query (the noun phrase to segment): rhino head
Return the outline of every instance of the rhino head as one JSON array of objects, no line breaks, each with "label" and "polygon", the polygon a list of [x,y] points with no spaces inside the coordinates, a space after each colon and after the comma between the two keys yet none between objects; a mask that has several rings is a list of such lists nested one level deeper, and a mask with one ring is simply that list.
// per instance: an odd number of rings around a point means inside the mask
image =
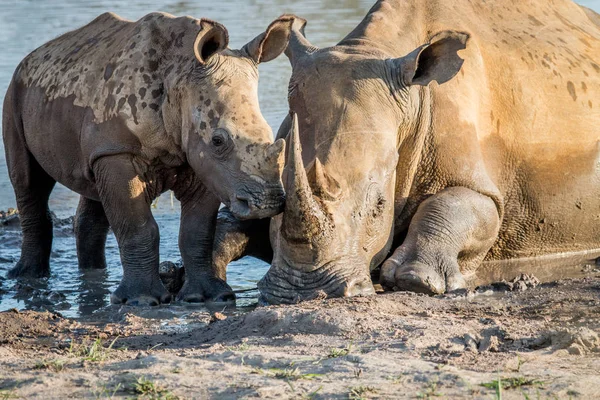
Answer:
[{"label": "rhino head", "polygon": [[224,26],[209,20],[201,20],[201,29],[193,45],[195,58],[188,70],[168,72],[173,75],[165,83],[166,100],[162,106],[162,114],[168,131],[180,132],[182,149],[189,164],[202,181],[224,204],[228,205],[236,217],[241,219],[269,217],[282,211],[285,199],[281,176],[284,160],[284,139],[273,142],[273,133],[260,111],[257,92],[258,82],[258,64],[272,60],[284,51],[288,43],[292,19],[283,17],[273,22],[266,30],[239,50],[228,49],[228,33]]},{"label": "rhino head", "polygon": [[298,18],[295,22],[286,54],[291,62],[293,71],[289,87],[290,114],[280,127],[280,134],[289,132],[287,161],[283,176],[287,195],[285,211],[271,220],[271,241],[274,252],[271,268],[259,284],[262,300],[269,303],[290,303],[321,297],[338,297],[375,293],[369,273],[384,260],[392,244],[396,203],[406,200],[395,196],[397,180],[406,178],[397,174],[399,163],[410,164],[410,154],[403,154],[398,145],[419,125],[418,91],[433,80],[444,83],[457,73],[463,62],[455,53],[465,45],[466,37],[458,33],[447,33],[401,57],[394,58],[370,45],[362,46],[341,43],[335,47],[319,49],[309,43],[303,32],[305,21]]}]

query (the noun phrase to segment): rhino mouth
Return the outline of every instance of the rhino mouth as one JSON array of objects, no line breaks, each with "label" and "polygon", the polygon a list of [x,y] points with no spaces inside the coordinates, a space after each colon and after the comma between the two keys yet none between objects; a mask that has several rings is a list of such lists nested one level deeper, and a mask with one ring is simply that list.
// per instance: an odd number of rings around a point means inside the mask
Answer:
[{"label": "rhino mouth", "polygon": [[240,220],[265,218],[274,216],[282,212],[285,204],[285,195],[283,189],[274,189],[263,192],[257,193],[240,193],[235,195],[230,201],[229,207],[233,215]]},{"label": "rhino mouth", "polygon": [[307,272],[302,271],[285,263],[274,263],[264,277],[259,281],[258,286],[260,293],[259,302],[263,304],[294,304],[304,301],[318,299],[361,296],[372,295],[376,293],[366,267],[364,271],[355,268],[348,268],[349,263],[342,263],[336,261],[328,263],[317,269]]}]

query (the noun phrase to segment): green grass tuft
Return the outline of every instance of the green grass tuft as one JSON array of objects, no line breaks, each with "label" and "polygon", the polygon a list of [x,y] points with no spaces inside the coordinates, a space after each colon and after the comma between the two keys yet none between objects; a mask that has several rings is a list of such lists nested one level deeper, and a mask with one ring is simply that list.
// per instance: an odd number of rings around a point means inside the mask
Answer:
[{"label": "green grass tuft", "polygon": [[351,400],[367,400],[369,394],[373,394],[377,393],[377,389],[371,386],[365,386],[361,385],[361,386],[352,387],[349,392],[347,397]]}]

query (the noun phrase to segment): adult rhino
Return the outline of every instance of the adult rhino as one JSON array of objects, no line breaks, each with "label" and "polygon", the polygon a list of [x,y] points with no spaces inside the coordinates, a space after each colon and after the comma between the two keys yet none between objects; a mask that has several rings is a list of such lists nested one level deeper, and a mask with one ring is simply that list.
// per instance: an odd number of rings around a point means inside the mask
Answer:
[{"label": "adult rhino", "polygon": [[109,225],[115,233],[119,246],[124,273],[120,285],[112,295],[112,303],[151,304],[170,302],[170,295],[159,278],[159,231],[150,209],[151,200],[170,188],[181,202],[180,248],[186,268],[185,284],[177,297],[185,301],[217,300],[233,296],[227,284],[216,277],[210,266],[215,221],[220,203],[226,203],[237,218],[265,218],[280,212],[284,202],[284,192],[280,177],[283,161],[284,140],[273,142],[271,130],[260,112],[257,95],[257,64],[271,60],[284,51],[289,39],[292,20],[286,17],[274,21],[267,30],[239,50],[228,50],[228,32],[221,24],[206,19],[178,18],[162,13],[152,13],[134,23],[106,12],[85,26],[54,39],[31,53],[18,66],[4,100],[3,135],[10,178],[15,190],[23,234],[21,258],[8,277],[39,277],[48,275],[53,226],[48,213],[48,197],[57,181],[81,195],[75,223],[80,268],[105,268],[104,247]]},{"label": "adult rhino", "polygon": [[[217,230],[218,245],[213,255],[219,270],[231,259],[250,253],[272,261],[271,268],[258,285],[263,299],[271,303],[288,303],[320,296],[345,296],[374,293],[369,272],[381,265],[381,282],[385,288],[430,293],[441,293],[464,287],[483,261],[531,257],[569,251],[582,251],[600,247],[600,167],[600,28],[598,15],[568,0],[523,2],[507,0],[484,2],[465,0],[387,0],[377,2],[360,24],[336,46],[319,49],[309,43],[304,34],[305,21],[297,18],[286,54],[294,68],[289,87],[289,109],[298,118],[289,143],[286,172],[286,212],[272,219],[270,234],[272,249],[260,248],[256,224],[243,223],[224,215]],[[288,116],[281,127],[279,137],[287,135],[293,120]]]}]

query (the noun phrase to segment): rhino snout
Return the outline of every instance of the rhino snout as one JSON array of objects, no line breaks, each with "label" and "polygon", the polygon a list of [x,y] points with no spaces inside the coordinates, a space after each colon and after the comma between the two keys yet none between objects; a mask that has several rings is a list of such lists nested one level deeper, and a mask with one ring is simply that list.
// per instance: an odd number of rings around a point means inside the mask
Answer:
[{"label": "rhino snout", "polygon": [[240,191],[234,194],[234,198],[230,202],[229,208],[235,217],[242,220],[247,219],[256,219],[272,217],[282,212],[285,204],[285,194],[282,187],[276,188],[268,188],[255,192]]},{"label": "rhino snout", "polygon": [[260,293],[260,302],[264,304],[292,304],[309,300],[342,297],[366,296],[375,294],[375,290],[366,268],[358,268],[358,263],[340,262],[332,262],[310,271],[303,270],[305,268],[293,267],[279,263],[274,263],[258,285]]}]

